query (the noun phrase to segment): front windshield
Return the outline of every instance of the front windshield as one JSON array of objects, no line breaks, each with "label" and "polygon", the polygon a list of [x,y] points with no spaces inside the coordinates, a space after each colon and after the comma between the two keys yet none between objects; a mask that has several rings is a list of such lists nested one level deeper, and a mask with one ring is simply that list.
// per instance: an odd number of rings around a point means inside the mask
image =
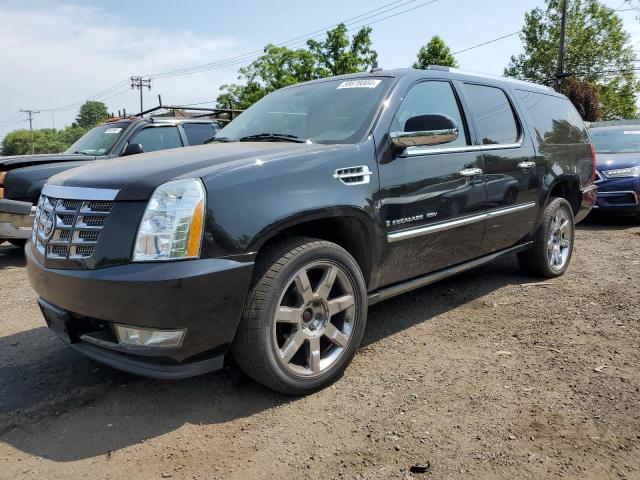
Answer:
[{"label": "front windshield", "polygon": [[630,129],[592,130],[590,134],[597,153],[636,153],[640,152],[640,130]]},{"label": "front windshield", "polygon": [[359,142],[365,136],[380,103],[384,97],[391,80],[390,78],[368,78],[345,80],[335,80],[286,88],[274,92],[265,97],[245,111],[217,134],[213,141],[276,141],[299,140],[316,143],[343,144]]},{"label": "front windshield", "polygon": [[120,123],[112,123],[97,126],[89,131],[75,142],[65,153],[71,154],[76,153],[91,155],[106,155],[129,123]]}]

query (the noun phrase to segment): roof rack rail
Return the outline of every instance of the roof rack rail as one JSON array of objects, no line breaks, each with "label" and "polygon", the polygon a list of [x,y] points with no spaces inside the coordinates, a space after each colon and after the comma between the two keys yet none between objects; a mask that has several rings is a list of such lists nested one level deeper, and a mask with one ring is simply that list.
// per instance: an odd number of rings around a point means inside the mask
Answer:
[{"label": "roof rack rail", "polygon": [[449,71],[451,70],[450,67],[446,66],[438,65],[428,65],[426,69],[428,70],[445,71]]}]

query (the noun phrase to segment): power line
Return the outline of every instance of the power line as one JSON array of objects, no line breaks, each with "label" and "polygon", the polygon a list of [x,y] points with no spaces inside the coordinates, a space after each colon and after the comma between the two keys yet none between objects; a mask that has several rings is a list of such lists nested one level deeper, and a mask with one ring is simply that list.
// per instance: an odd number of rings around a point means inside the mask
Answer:
[{"label": "power line", "polygon": [[[288,46],[303,43],[318,34],[323,34],[328,30],[337,26],[341,23],[348,25],[352,24],[356,20],[360,21],[380,15],[387,12],[416,2],[418,0],[396,0],[375,9],[367,11],[361,14],[318,30],[302,35],[286,41],[274,44],[276,46]],[[205,71],[210,67],[226,66],[254,59],[263,54],[264,50],[260,49],[218,61],[208,63],[171,71],[145,75],[146,77],[155,78],[162,78],[190,73],[198,73],[201,71]],[[362,18],[374,12],[378,13],[364,19]],[[388,10],[383,10],[389,6]]]},{"label": "power line", "polygon": [[[385,13],[405,7],[416,2],[418,0],[397,0],[383,5],[320,30],[315,31],[305,35],[299,36],[276,45],[281,46],[299,44],[311,39],[316,34],[335,27],[341,23],[349,25],[377,17]],[[163,78],[198,73],[209,70],[231,66],[253,60],[263,54],[263,50],[258,50],[233,57],[210,63],[177,70],[150,75],[143,75],[144,79]],[[107,100],[113,97],[101,98],[115,92],[115,96],[124,93],[124,91],[117,91],[123,86],[129,83],[131,79],[124,79],[105,90],[85,99],[52,108],[41,108],[40,111],[55,112],[73,110],[86,101],[93,100]],[[439,0],[432,0],[413,7],[373,21],[367,25],[363,24],[359,28],[373,24],[436,2]]]},{"label": "power line", "polygon": [[498,41],[507,38],[511,37],[520,33],[521,33],[521,31],[517,31],[512,33],[498,37],[488,41],[483,42],[461,50],[454,52],[451,53],[455,55],[469,51]]},{"label": "power line", "polygon": [[[218,61],[174,71],[158,73],[144,76],[152,79],[167,78],[171,77],[189,75],[245,63],[258,58],[264,54],[264,50],[259,50],[234,57]],[[351,26],[346,30],[348,32],[378,23],[396,16],[407,13],[431,4],[435,3],[440,0],[430,0],[409,8],[402,10],[381,18],[374,18],[386,13],[407,6],[417,0],[412,0],[382,11],[364,18],[360,18],[357,22],[344,21],[345,26]],[[274,45],[279,46],[286,46],[290,47],[303,44],[309,40],[321,37],[326,33],[324,29]],[[358,18],[367,15],[370,11],[353,18]],[[394,2],[386,5],[388,6],[399,2]],[[376,19],[369,22],[365,20]],[[322,33],[315,35],[318,31]],[[385,7],[380,7],[378,10]]]}]

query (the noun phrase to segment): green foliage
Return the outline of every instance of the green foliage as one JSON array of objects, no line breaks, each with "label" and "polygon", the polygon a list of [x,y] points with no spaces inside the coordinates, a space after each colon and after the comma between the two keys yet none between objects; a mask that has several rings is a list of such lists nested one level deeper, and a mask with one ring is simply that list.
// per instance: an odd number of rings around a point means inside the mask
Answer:
[{"label": "green foliage", "polygon": [[77,125],[84,128],[91,128],[108,119],[109,115],[107,107],[104,103],[97,101],[86,101],[80,108],[79,114],[76,118]]},{"label": "green foliage", "polygon": [[280,88],[297,83],[333,75],[352,73],[368,69],[377,60],[377,54],[371,47],[371,28],[363,28],[349,41],[346,25],[340,24],[335,29],[328,31],[325,40],[320,42],[312,40],[307,41],[307,47],[294,50],[284,47],[269,45],[264,49],[264,54],[249,65],[240,69],[238,78],[244,82],[240,84],[226,84],[220,87],[221,92],[217,99],[217,108],[233,108],[246,109],[265,95]]},{"label": "green foliage", "polygon": [[[635,96],[640,86],[632,70],[634,53],[632,48],[629,44],[630,36],[624,29],[620,17],[611,9],[605,6],[597,0],[573,0],[568,3],[566,38],[565,72],[573,73],[575,78],[588,82],[598,93],[600,102],[602,119],[631,118],[636,115]],[[546,8],[536,8],[525,14],[525,22],[520,36],[524,47],[524,53],[511,57],[511,62],[505,70],[505,75],[549,85],[553,85],[558,56],[561,9],[561,0],[546,0]]]},{"label": "green foliage", "polygon": [[310,51],[315,57],[317,68],[316,72],[317,78],[365,71],[375,64],[377,57],[377,52],[372,49],[371,33],[372,29],[368,27],[364,27],[359,30],[350,42],[347,33],[347,28],[344,24],[340,24],[335,28],[327,32],[326,38],[322,41],[308,40],[307,45]]},{"label": "green foliage", "polygon": [[[74,125],[65,128],[61,130],[51,129],[38,129],[33,131],[33,146],[36,154],[51,153],[59,153],[63,152],[82,135],[86,134],[87,129]],[[1,145],[1,154],[5,156],[10,155],[27,155],[32,153],[31,135],[29,131],[22,129],[13,131],[7,134],[4,138]]]},{"label": "green foliage", "polygon": [[587,81],[571,78],[563,84],[562,93],[569,98],[585,121],[597,121],[600,117],[600,105],[598,91]]},{"label": "green foliage", "polygon": [[439,65],[457,68],[458,66],[457,62],[454,56],[451,54],[450,49],[440,37],[434,35],[427,44],[421,47],[417,55],[417,61],[413,64],[413,68],[418,69],[425,69],[430,65]]}]

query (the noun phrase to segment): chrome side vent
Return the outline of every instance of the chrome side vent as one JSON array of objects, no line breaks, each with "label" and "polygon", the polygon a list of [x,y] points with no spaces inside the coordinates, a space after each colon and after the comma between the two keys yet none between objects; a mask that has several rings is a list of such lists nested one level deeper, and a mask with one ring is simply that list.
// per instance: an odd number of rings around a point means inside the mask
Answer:
[{"label": "chrome side vent", "polygon": [[368,184],[370,180],[372,173],[368,167],[369,166],[363,165],[365,166],[359,166],[337,169],[334,174],[334,178],[339,179],[343,183],[347,185],[355,185]]}]

